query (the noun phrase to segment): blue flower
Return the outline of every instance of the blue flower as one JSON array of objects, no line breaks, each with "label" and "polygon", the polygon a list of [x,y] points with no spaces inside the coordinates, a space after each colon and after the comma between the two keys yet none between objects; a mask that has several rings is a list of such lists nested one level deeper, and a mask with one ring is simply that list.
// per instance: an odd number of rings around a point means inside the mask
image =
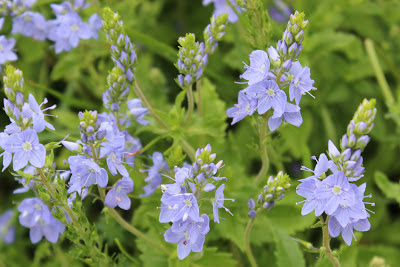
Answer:
[{"label": "blue flower", "polygon": [[215,222],[219,223],[219,210],[220,208],[224,208],[226,212],[230,213],[233,217],[233,215],[228,208],[224,207],[224,202],[225,200],[229,200],[233,202],[236,200],[234,199],[226,199],[224,198],[224,194],[223,192],[225,188],[225,184],[221,184],[223,185],[219,186],[215,193],[215,198],[213,202],[212,203],[213,207],[213,211],[214,221]]},{"label": "blue flower", "polygon": [[191,251],[196,252],[201,252],[205,241],[205,235],[210,231],[209,222],[209,218],[206,214],[202,214],[197,221],[188,220],[184,222],[181,220],[173,223],[171,227],[164,233],[164,237],[166,242],[173,243],[178,243],[177,250],[178,259],[182,260],[188,256]]},{"label": "blue flower", "polygon": [[40,13],[29,11],[27,11],[17,16],[13,20],[12,33],[20,33],[25,36],[30,37],[36,40],[45,41],[47,34],[47,23],[43,15]]},{"label": "blue flower", "polygon": [[117,205],[118,206],[123,209],[127,210],[129,209],[131,205],[131,201],[127,194],[133,191],[133,187],[134,185],[132,179],[128,177],[124,177],[118,181],[117,182],[114,186],[107,194],[105,199],[104,204],[114,209]]},{"label": "blue flower", "polygon": [[0,154],[0,158],[2,155],[3,159],[3,167],[2,172],[8,167],[11,162],[12,158],[12,153],[7,151],[5,147],[9,146],[8,139],[9,139],[9,135],[3,132],[1,132],[0,135],[0,147],[4,150],[5,150],[4,152]]},{"label": "blue flower", "polygon": [[8,140],[9,146],[5,148],[9,152],[14,153],[13,162],[13,170],[16,171],[25,167],[29,163],[35,167],[40,168],[44,166],[46,154],[46,150],[44,146],[40,143],[36,131],[32,129],[28,129],[20,133],[17,133],[10,135]]},{"label": "blue flower", "polygon": [[257,108],[259,114],[263,114],[269,110],[269,109],[273,108],[276,113],[275,116],[280,116],[284,113],[287,100],[286,93],[282,90],[281,90],[276,82],[272,80],[268,80],[266,81],[262,81],[256,84],[250,86],[245,89],[246,93],[252,97],[258,98],[258,104]]},{"label": "blue flower", "polygon": [[309,67],[305,67],[303,68],[300,63],[298,61],[294,62],[293,62],[292,66],[289,71],[289,73],[292,79],[291,80],[289,88],[289,97],[291,102],[294,98],[296,103],[298,105],[299,105],[302,95],[304,95],[313,89],[314,79],[313,81],[310,77],[310,69]]},{"label": "blue flower", "polygon": [[254,98],[247,95],[242,92],[239,92],[238,99],[238,104],[235,104],[235,107],[232,107],[228,109],[226,113],[228,117],[232,117],[233,119],[231,125],[232,125],[241,120],[247,116],[251,116],[254,112],[257,106],[257,99]]},{"label": "blue flower", "polygon": [[91,15],[88,21],[89,26],[91,31],[91,38],[98,39],[98,32],[102,27],[102,21],[98,14],[96,13],[95,13]]},{"label": "blue flower", "polygon": [[150,182],[150,184],[145,186],[143,189],[146,193],[139,195],[142,197],[146,196],[150,196],[158,186],[160,186],[162,179],[160,172],[162,170],[169,171],[168,164],[166,160],[164,160],[162,153],[158,152],[154,152],[151,158],[152,158],[153,162],[154,165],[147,170],[148,172],[148,176],[145,180],[146,182]]},{"label": "blue flower", "polygon": [[250,61],[250,66],[245,65],[245,67],[246,71],[240,77],[249,81],[248,84],[251,85],[255,84],[263,80],[267,77],[269,70],[270,66],[270,62],[268,56],[268,55],[265,51],[261,50],[255,50],[249,55]]},{"label": "blue flower", "polygon": [[274,114],[269,118],[268,123],[269,129],[272,131],[276,130],[282,124],[282,120],[283,120],[293,125],[298,127],[302,124],[303,120],[300,111],[300,107],[296,105],[290,103],[286,103],[285,105],[285,109],[283,113],[284,114],[279,114],[279,112],[274,111]]},{"label": "blue flower", "polygon": [[88,187],[93,184],[97,184],[103,188],[107,186],[108,180],[108,176],[107,171],[103,168],[101,168],[94,162],[89,158],[84,156],[78,155],[69,157],[68,161],[70,165],[71,173],[70,183],[69,181],[70,187],[68,193],[76,191],[79,193],[83,187]]},{"label": "blue flower", "polygon": [[335,217],[331,217],[329,220],[328,224],[328,228],[330,236],[335,237],[340,236],[338,235],[342,234],[342,237],[346,243],[350,246],[352,242],[353,237],[355,238],[354,233],[353,235],[353,230],[361,231],[362,232],[369,231],[371,227],[371,225],[368,220],[369,219],[352,220],[349,224],[346,225],[346,227],[342,227],[341,225]]},{"label": "blue flower", "polygon": [[131,115],[135,117],[136,121],[142,125],[146,125],[150,123],[150,121],[144,119],[144,116],[148,114],[148,109],[143,107],[140,99],[139,98],[135,98],[128,101],[127,103],[129,110],[128,115]]},{"label": "blue flower", "polygon": [[32,119],[33,129],[38,132],[42,131],[46,128],[53,130],[55,130],[54,126],[44,120],[45,115],[43,112],[48,110],[52,110],[56,108],[56,105],[53,105],[42,110],[41,111],[41,106],[48,103],[47,97],[46,99],[45,97],[43,101],[39,106],[35,98],[32,94],[29,94],[29,107],[32,111]]},{"label": "blue flower", "polygon": [[3,35],[1,35],[0,38],[0,65],[4,64],[7,61],[13,61],[17,60],[17,56],[13,51],[14,46],[15,44],[15,40],[14,38],[10,38],[8,39]]},{"label": "blue flower", "polygon": [[14,212],[13,210],[7,210],[7,211],[0,215],[0,236],[5,243],[10,244],[14,242],[15,238],[15,227],[12,225],[10,225]]},{"label": "blue flower", "polygon": [[228,21],[232,23],[234,23],[239,19],[236,13],[232,8],[228,2],[229,1],[235,8],[238,13],[241,13],[243,9],[237,5],[235,0],[203,0],[203,5],[207,5],[213,2],[215,10],[214,9],[213,15],[216,17],[225,13],[228,14]]},{"label": "blue flower", "polygon": [[325,211],[328,215],[332,215],[340,205],[349,206],[354,205],[356,197],[354,190],[351,186],[343,172],[338,172],[329,176],[320,183],[315,191],[315,195],[322,199],[327,199]]},{"label": "blue flower", "polygon": [[[199,209],[196,197],[191,193],[184,193],[180,194],[172,195],[166,198],[162,198],[161,213],[160,211],[159,221],[162,223],[171,222],[175,222],[181,220],[184,222],[188,219],[192,221],[197,221],[199,217]],[[165,193],[164,195],[170,195]]]},{"label": "blue flower", "polygon": [[313,176],[308,178],[300,180],[301,184],[297,186],[296,191],[297,194],[305,198],[305,200],[300,202],[296,203],[297,204],[304,202],[304,204],[301,213],[303,216],[315,210],[315,216],[320,216],[324,211],[325,206],[327,201],[326,200],[321,198],[317,195],[316,196],[315,192],[317,188],[321,183],[322,182]]}]

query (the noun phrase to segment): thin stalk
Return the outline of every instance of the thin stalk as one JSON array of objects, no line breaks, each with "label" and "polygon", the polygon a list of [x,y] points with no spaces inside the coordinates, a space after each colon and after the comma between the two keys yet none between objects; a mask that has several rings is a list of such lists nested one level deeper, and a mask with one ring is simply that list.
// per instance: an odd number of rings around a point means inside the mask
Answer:
[{"label": "thin stalk", "polygon": [[180,143],[183,149],[186,153],[192,162],[196,161],[195,160],[195,153],[196,153],[192,146],[185,140],[181,140],[181,142]]},{"label": "thin stalk", "polygon": [[266,139],[267,135],[267,131],[266,130],[268,122],[268,121],[265,116],[264,120],[261,126],[260,133],[260,138],[259,145],[261,150],[260,154],[262,162],[262,166],[255,179],[254,182],[257,185],[259,185],[261,181],[267,173],[269,168],[269,159],[268,154],[267,147],[264,143]]},{"label": "thin stalk", "polygon": [[148,237],[139,230],[130,224],[121,217],[114,209],[107,206],[108,210],[117,222],[124,228],[131,233],[144,241],[154,248],[155,248],[161,251],[166,255],[170,255],[170,251],[165,247],[164,246]]},{"label": "thin stalk", "polygon": [[377,81],[387,102],[388,107],[389,106],[395,102],[395,100],[390,89],[378,60],[374,47],[372,40],[366,38],[365,42],[366,50],[371,62],[372,66],[374,69]]},{"label": "thin stalk", "polygon": [[186,125],[189,121],[193,112],[194,108],[194,99],[193,95],[192,86],[190,86],[187,91],[188,105],[188,112],[184,122],[184,125]]},{"label": "thin stalk", "polygon": [[254,219],[250,218],[247,225],[245,232],[245,251],[248,258],[250,262],[252,267],[258,267],[258,265],[252,253],[250,242],[250,233],[254,223]]},{"label": "thin stalk", "polygon": [[202,117],[203,115],[203,108],[202,97],[201,90],[202,84],[201,79],[196,82],[197,99],[197,109],[199,113],[199,116]]},{"label": "thin stalk", "polygon": [[136,94],[141,100],[146,108],[148,109],[150,113],[157,121],[157,122],[165,128],[168,129],[169,127],[155,111],[152,106],[148,101],[147,99],[140,88],[137,82],[135,80],[133,88]]},{"label": "thin stalk", "polygon": [[324,223],[323,232],[323,247],[325,247],[325,254],[335,267],[339,267],[341,266],[339,261],[338,258],[333,255],[330,246],[330,241],[331,237],[330,236],[328,227],[328,223],[330,216],[327,216],[327,217]]},{"label": "thin stalk", "polygon": [[332,118],[326,106],[326,105],[322,104],[324,105],[320,106],[321,117],[322,117],[326,132],[330,140],[336,140],[336,129],[333,123]]}]

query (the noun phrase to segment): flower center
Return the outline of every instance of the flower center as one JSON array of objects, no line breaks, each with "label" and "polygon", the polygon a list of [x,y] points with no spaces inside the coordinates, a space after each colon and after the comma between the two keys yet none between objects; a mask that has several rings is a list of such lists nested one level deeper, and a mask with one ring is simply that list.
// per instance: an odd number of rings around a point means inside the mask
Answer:
[{"label": "flower center", "polygon": [[332,188],[332,192],[336,195],[337,195],[341,194],[342,190],[340,186],[335,186]]},{"label": "flower center", "polygon": [[41,210],[41,206],[38,204],[36,204],[34,205],[35,209],[40,210]]},{"label": "flower center", "polygon": [[24,19],[24,21],[28,22],[32,20],[32,17],[30,16],[25,16]]},{"label": "flower center", "polygon": [[77,31],[79,28],[80,27],[76,24],[72,24],[74,25],[70,25],[72,26],[70,27],[72,31]]},{"label": "flower center", "polygon": [[265,65],[264,63],[261,67],[260,71],[262,72],[260,73],[263,73],[265,69]]},{"label": "flower center", "polygon": [[189,200],[188,199],[184,200],[185,207],[186,206],[191,207],[192,206],[192,202]]},{"label": "flower center", "polygon": [[117,192],[119,193],[121,190],[121,186],[118,186],[116,189]]},{"label": "flower center", "polygon": [[275,91],[272,89],[270,88],[266,90],[268,96],[275,96]]},{"label": "flower center", "polygon": [[0,52],[4,50],[3,45],[0,44]]},{"label": "flower center", "polygon": [[22,145],[22,148],[25,149],[23,150],[27,152],[33,149],[31,144],[28,142],[24,142]]},{"label": "flower center", "polygon": [[249,112],[251,112],[251,108],[249,103],[246,107],[246,111]]},{"label": "flower center", "polygon": [[186,230],[184,233],[184,235],[186,240],[189,240],[189,234]]}]

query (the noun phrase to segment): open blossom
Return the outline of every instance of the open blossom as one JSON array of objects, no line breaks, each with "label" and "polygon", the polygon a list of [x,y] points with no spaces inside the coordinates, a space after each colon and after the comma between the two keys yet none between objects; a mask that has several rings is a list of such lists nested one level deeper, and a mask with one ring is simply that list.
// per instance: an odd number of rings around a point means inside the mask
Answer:
[{"label": "open blossom", "polygon": [[107,194],[104,203],[108,206],[114,209],[117,205],[118,206],[123,209],[128,210],[130,207],[131,203],[130,198],[126,195],[129,193],[133,191],[133,187],[134,185],[132,179],[128,177],[124,177],[116,183],[113,188]]},{"label": "open blossom", "polygon": [[26,166],[29,163],[35,167],[40,168],[44,166],[46,154],[46,150],[44,146],[40,143],[36,131],[32,129],[28,129],[22,132],[10,135],[8,141],[8,145],[6,145],[6,152],[14,153],[13,162],[13,171],[19,170]]},{"label": "open blossom", "polygon": [[205,241],[205,235],[210,231],[209,222],[209,218],[206,214],[202,214],[197,221],[188,220],[184,222],[180,221],[174,222],[170,228],[164,233],[164,237],[167,242],[172,243],[178,243],[177,250],[178,258],[182,260],[188,256],[191,251],[196,252],[201,252]]},{"label": "open blossom", "polygon": [[33,38],[37,40],[44,41],[47,35],[47,24],[46,20],[42,14],[37,12],[26,11],[13,19],[12,33],[20,33],[25,36]]},{"label": "open blossom", "polygon": [[191,193],[185,193],[181,194],[172,195],[168,198],[162,200],[161,210],[159,218],[159,221],[163,223],[168,222],[175,222],[180,220],[185,221],[189,219],[195,221],[199,218],[199,209],[196,197]]},{"label": "open blossom", "polygon": [[12,224],[11,226],[11,220],[13,216],[14,212],[13,210],[7,210],[7,211],[0,215],[0,236],[5,243],[10,244],[14,242],[15,238],[15,228]]},{"label": "open blossom", "polygon": [[293,62],[292,66],[289,71],[289,73],[293,78],[290,83],[289,90],[289,97],[291,101],[294,99],[297,105],[300,103],[301,97],[313,89],[314,79],[313,81],[310,77],[310,68],[306,66],[307,67],[302,67],[300,63],[298,61],[294,62]]},{"label": "open blossom", "polygon": [[283,121],[289,122],[288,123],[298,127],[302,124],[303,120],[300,111],[300,107],[296,105],[290,103],[286,103],[284,112],[282,114],[278,113],[280,112],[274,111],[273,115],[269,118],[268,123],[269,129],[272,131],[276,130],[282,124],[282,120]]},{"label": "open blossom", "polygon": [[226,113],[228,117],[232,117],[233,119],[231,125],[232,123],[232,125],[241,120],[247,116],[251,116],[254,112],[257,106],[257,99],[249,96],[243,93],[244,92],[239,92],[238,99],[238,104],[235,104],[235,106],[228,109]]},{"label": "open blossom", "polygon": [[14,38],[10,38],[8,39],[3,35],[1,35],[0,38],[0,65],[4,64],[7,61],[14,61],[17,59],[17,55],[13,52],[14,47],[16,42]]},{"label": "open blossom", "polygon": [[225,13],[228,14],[228,21],[232,23],[234,23],[239,19],[237,15],[228,2],[229,1],[235,8],[237,12],[241,13],[243,9],[237,5],[235,0],[203,0],[203,5],[208,5],[211,3],[215,4],[214,5],[214,10],[213,15],[217,17],[220,15]]},{"label": "open blossom", "polygon": [[268,56],[268,55],[265,51],[261,50],[255,50],[249,55],[250,61],[250,66],[245,65],[245,67],[246,71],[241,75],[241,78],[248,80],[248,84],[250,85],[255,84],[263,80],[267,77],[269,70],[270,66],[270,62]]}]

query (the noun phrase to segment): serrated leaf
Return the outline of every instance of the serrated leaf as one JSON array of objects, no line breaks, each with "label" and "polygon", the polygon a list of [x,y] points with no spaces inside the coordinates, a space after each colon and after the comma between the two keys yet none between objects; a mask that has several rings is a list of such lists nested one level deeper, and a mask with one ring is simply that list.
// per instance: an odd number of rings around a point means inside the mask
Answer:
[{"label": "serrated leaf", "polygon": [[399,204],[400,202],[400,184],[398,183],[394,183],[390,182],[386,175],[382,172],[376,171],[374,176],[376,184],[385,195],[389,198],[395,199]]}]

